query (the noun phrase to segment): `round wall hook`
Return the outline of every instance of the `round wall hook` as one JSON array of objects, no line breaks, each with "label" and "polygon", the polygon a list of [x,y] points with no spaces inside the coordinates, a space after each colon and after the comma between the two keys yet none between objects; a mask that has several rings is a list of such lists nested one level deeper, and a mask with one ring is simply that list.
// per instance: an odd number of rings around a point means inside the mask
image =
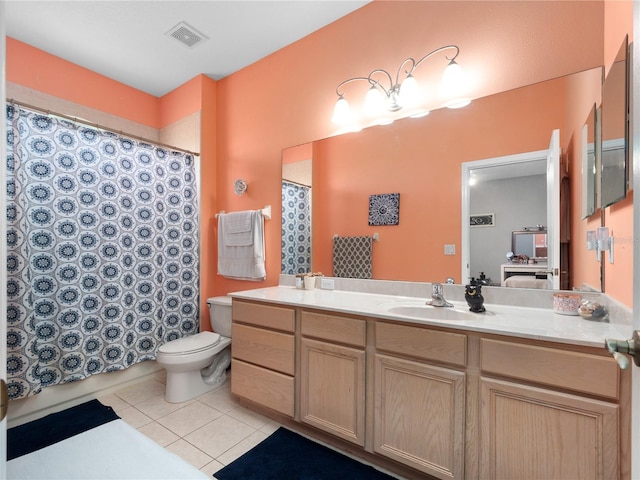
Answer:
[{"label": "round wall hook", "polygon": [[242,179],[236,179],[234,183],[234,192],[238,195],[242,195],[246,192],[247,188],[247,183]]}]

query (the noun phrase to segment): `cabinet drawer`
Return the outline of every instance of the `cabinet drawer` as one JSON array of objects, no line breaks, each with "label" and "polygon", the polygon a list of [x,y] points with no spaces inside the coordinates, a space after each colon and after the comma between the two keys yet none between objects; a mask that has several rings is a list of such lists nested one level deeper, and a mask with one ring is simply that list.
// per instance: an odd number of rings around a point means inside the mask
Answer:
[{"label": "cabinet drawer", "polygon": [[466,347],[466,335],[423,328],[380,322],[376,322],[376,349],[423,359],[442,362],[465,367],[467,362]]},{"label": "cabinet drawer", "polygon": [[231,387],[232,393],[289,416],[294,417],[294,378],[286,375],[233,359],[232,364]]},{"label": "cabinet drawer", "polygon": [[306,311],[302,311],[301,330],[303,336],[313,337],[342,343],[362,347],[366,346],[366,324],[365,320],[351,318],[318,313]]},{"label": "cabinet drawer", "polygon": [[619,383],[619,372],[617,364],[613,358],[578,352],[559,350],[551,348],[489,339],[481,339],[481,367],[483,372],[501,375],[538,383],[601,396],[614,399],[618,399]]},{"label": "cabinet drawer", "polygon": [[294,362],[295,341],[293,335],[234,323],[232,327],[232,357],[236,358],[290,375],[294,374],[295,369]]},{"label": "cabinet drawer", "polygon": [[290,308],[259,304],[240,301],[234,299],[232,305],[232,317],[234,321],[260,326],[293,333],[295,329],[295,311]]}]

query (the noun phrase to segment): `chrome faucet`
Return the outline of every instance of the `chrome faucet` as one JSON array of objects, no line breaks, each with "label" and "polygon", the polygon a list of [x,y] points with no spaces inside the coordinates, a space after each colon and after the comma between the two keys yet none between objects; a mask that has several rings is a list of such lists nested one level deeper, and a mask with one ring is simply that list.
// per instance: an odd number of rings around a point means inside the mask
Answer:
[{"label": "chrome faucet", "polygon": [[427,301],[427,305],[430,305],[436,307],[453,307],[453,305],[445,300],[443,293],[443,285],[440,283],[432,283],[432,299],[429,301]]}]

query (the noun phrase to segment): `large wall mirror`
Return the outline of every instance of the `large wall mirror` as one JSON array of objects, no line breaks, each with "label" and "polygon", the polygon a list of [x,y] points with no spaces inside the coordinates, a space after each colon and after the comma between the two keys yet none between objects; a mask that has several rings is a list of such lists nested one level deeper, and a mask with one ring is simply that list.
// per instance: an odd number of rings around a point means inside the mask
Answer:
[{"label": "large wall mirror", "polygon": [[[320,271],[327,275],[332,273],[332,239],[334,235],[380,235],[373,248],[373,279],[433,282],[453,277],[459,284],[469,280],[461,277],[463,229],[469,229],[468,223],[462,224],[461,164],[480,159],[547,150],[552,130],[573,114],[567,111],[568,102],[565,96],[569,85],[585,80],[597,82],[593,90],[600,89],[601,67],[594,69],[474,100],[469,107],[460,110],[440,109],[421,119],[405,118],[387,126],[370,127],[359,132],[319,140],[283,151],[283,175],[286,182],[290,151],[303,147],[312,153],[306,164],[313,175],[306,183],[313,186],[314,204],[305,219],[313,225],[310,271]],[[498,241],[489,241],[495,258],[491,267],[472,266],[471,275],[476,276],[482,271],[500,281],[499,269],[511,247],[511,232],[538,225],[547,226],[546,203],[546,157],[542,157],[535,171],[495,180],[488,192],[511,192],[509,201],[516,218],[510,220],[495,211],[474,211],[470,213],[495,213],[495,226],[473,231],[488,234],[506,228]],[[371,227],[367,222],[369,196],[389,193],[400,193],[400,224],[393,226]],[[526,206],[516,206],[516,201],[525,199],[524,188],[529,192]],[[582,106],[585,118],[593,101]],[[290,246],[283,236],[283,249]],[[283,267],[283,272],[296,273]]]}]

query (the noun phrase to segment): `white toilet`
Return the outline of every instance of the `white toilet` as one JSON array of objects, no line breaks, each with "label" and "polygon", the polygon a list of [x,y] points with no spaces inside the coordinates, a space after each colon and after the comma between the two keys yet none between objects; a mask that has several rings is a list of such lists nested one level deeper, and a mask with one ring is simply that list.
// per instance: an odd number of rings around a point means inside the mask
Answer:
[{"label": "white toilet", "polygon": [[231,297],[223,296],[207,299],[211,326],[215,333],[206,331],[190,336],[171,341],[159,347],[155,360],[167,371],[165,398],[167,402],[174,403],[184,402],[221,386],[226,382],[227,376],[226,371],[231,362]]}]

